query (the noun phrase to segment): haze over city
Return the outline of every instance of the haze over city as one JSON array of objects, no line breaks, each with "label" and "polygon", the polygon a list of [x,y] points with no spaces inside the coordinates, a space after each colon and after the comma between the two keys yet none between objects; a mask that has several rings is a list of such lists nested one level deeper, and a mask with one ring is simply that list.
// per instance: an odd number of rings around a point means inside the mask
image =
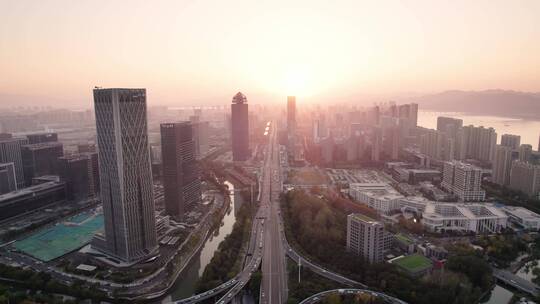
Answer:
[{"label": "haze over city", "polygon": [[500,89],[533,92],[540,92],[540,27],[538,21],[540,2],[533,0],[513,1],[276,1],[67,1],[2,1],[0,12],[0,67],[2,74],[0,84],[0,105],[39,105],[87,107],[91,105],[90,89],[94,86],[147,87],[150,105],[199,105],[220,104],[240,88],[256,103],[274,102],[276,96],[297,95],[300,103],[361,102],[367,104],[393,98],[415,96],[449,90],[475,90]]},{"label": "haze over city", "polygon": [[431,0],[373,1],[196,1],[134,1],[0,0],[0,289],[0,304],[117,304],[534,304],[540,301],[540,1],[435,1]]}]

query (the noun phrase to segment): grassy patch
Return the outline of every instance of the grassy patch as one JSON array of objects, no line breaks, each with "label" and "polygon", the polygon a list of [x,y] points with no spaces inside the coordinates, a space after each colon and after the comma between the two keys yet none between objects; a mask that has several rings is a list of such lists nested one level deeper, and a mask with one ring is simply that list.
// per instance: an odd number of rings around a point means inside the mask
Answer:
[{"label": "grassy patch", "polygon": [[418,272],[423,270],[432,266],[432,261],[427,258],[421,255],[417,254],[413,254],[393,261],[394,264],[412,273]]}]

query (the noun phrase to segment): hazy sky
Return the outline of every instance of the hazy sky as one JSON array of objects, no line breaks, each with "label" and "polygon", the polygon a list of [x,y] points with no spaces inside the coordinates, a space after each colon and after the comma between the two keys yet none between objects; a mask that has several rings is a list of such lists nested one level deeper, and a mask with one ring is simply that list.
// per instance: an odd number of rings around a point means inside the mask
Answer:
[{"label": "hazy sky", "polygon": [[240,89],[251,99],[297,94],[305,100],[341,98],[349,96],[433,92],[450,89],[480,90],[494,88],[530,91],[540,91],[540,1],[501,0],[425,1],[285,1],[229,0],[199,1],[172,1],[0,0],[0,94],[47,96],[74,102],[91,102],[91,87],[147,87],[152,104],[165,103],[187,104],[201,102],[226,103]]}]

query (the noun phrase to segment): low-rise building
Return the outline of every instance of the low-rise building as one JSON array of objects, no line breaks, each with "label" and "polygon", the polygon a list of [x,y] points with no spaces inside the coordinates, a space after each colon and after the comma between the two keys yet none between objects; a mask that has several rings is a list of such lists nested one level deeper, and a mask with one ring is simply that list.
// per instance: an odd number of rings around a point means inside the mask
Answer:
[{"label": "low-rise building", "polygon": [[504,213],[508,216],[509,221],[529,230],[540,230],[540,215],[527,209],[520,207],[506,206],[502,208]]},{"label": "low-rise building", "polygon": [[49,181],[23,189],[0,195],[0,221],[32,211],[42,208],[51,204],[61,202],[66,200],[66,191],[64,182]]},{"label": "low-rise building", "polygon": [[400,209],[400,205],[399,201],[405,197],[400,194],[390,185],[386,183],[351,183],[350,186],[349,194],[357,201],[365,204],[381,213],[387,214]]},{"label": "low-rise building", "polygon": [[422,215],[422,222],[425,228],[434,232],[456,231],[480,233],[498,233],[507,227],[507,222],[508,218],[504,212],[493,205],[487,204],[439,203],[428,203]]}]

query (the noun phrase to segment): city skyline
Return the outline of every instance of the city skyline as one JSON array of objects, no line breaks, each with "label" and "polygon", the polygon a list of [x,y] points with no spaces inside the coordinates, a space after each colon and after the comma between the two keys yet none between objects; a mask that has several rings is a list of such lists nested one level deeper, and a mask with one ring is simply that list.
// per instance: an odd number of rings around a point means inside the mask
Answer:
[{"label": "city skyline", "polygon": [[[231,91],[241,89],[257,103],[267,103],[287,95],[295,95],[303,102],[358,101],[437,92],[454,89],[467,90],[504,89],[538,92],[540,40],[529,37],[540,37],[540,30],[535,13],[540,10],[538,1],[523,1],[518,4],[502,1],[492,1],[437,3],[429,1],[407,2],[342,2],[336,5],[322,2],[299,2],[293,5],[241,1],[213,4],[206,2],[163,2],[159,5],[142,3],[126,5],[122,2],[87,3],[59,1],[48,4],[15,1],[4,3],[0,16],[4,22],[0,36],[5,47],[0,50],[0,67],[9,77],[0,83],[0,97],[4,105],[14,98],[33,101],[54,100],[60,105],[92,105],[86,93],[93,85],[102,86],[147,87],[152,104],[215,104],[227,100]],[[57,11],[70,12],[64,15]]]}]

